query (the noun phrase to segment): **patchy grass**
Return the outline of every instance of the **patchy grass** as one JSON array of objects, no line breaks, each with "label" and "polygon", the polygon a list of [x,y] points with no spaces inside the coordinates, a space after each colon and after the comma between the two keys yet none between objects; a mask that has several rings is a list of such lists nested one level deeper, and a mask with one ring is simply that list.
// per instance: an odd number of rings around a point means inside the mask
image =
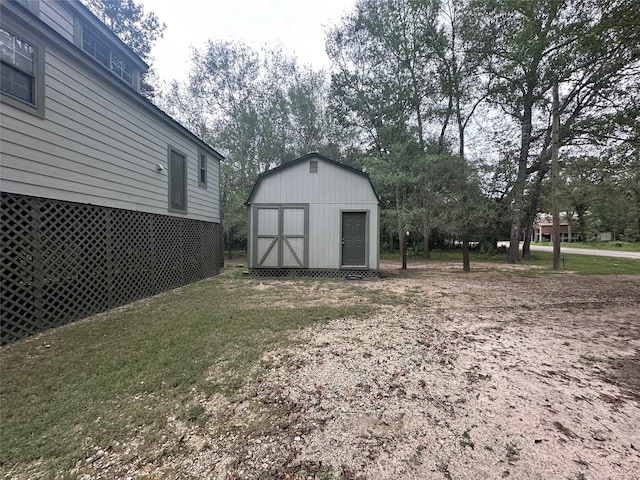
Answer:
[{"label": "patchy grass", "polygon": [[[573,248],[592,249],[609,250],[633,252],[640,252],[640,243],[636,242],[610,241],[611,242],[575,243],[561,243],[561,247]],[[536,242],[531,245],[546,246],[553,246],[552,242]]]},{"label": "patchy grass", "polygon": [[[17,342],[0,350],[2,373],[0,388],[0,420],[1,442],[0,475],[4,475],[16,464],[27,466],[38,462],[37,470],[47,478],[59,477],[79,460],[88,457],[96,445],[105,446],[134,437],[137,431],[145,431],[149,442],[154,442],[171,415],[202,425],[208,421],[201,406],[194,404],[194,392],[233,392],[243,383],[247,373],[264,351],[287,344],[290,333],[308,324],[365,313],[370,307],[362,305],[331,305],[297,306],[296,300],[304,297],[303,291],[287,293],[288,306],[270,307],[283,293],[277,289],[257,290],[254,282],[232,279],[236,275],[235,266],[231,278],[226,275],[203,281]],[[214,364],[219,378],[206,378]]]},{"label": "patchy grass", "polygon": [[544,273],[559,273],[568,271],[583,275],[597,275],[604,274],[608,275],[619,274],[640,274],[640,260],[577,254],[561,254],[560,270],[553,270],[553,252],[533,252],[530,258],[523,260],[524,264],[528,265],[545,267]]},{"label": "patchy grass", "polygon": [[514,441],[510,441],[505,447],[506,451],[506,457],[509,464],[512,464],[519,460],[521,448]]},{"label": "patchy grass", "polygon": [[[561,254],[561,265],[560,270],[553,270],[553,252],[532,252],[529,258],[522,260],[523,265],[530,266],[536,268],[515,271],[511,272],[515,275],[524,276],[536,276],[542,274],[570,272],[585,275],[640,274],[640,260],[577,254]],[[472,271],[486,271],[492,269],[492,264],[497,266],[506,262],[506,254],[483,254],[472,252],[470,258]],[[435,250],[431,252],[431,257],[428,261],[418,257],[408,257],[408,263],[424,262],[428,263],[449,262],[453,261],[462,263],[462,254],[460,250]],[[381,259],[401,262],[399,254],[382,254]]]}]

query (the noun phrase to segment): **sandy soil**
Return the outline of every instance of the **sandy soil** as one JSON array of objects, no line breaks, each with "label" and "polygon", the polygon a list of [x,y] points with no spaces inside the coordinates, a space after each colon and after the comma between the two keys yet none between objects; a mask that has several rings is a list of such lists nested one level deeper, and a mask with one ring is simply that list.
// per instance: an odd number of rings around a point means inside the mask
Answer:
[{"label": "sandy soil", "polygon": [[[359,289],[389,296],[389,302],[370,318],[345,318],[302,330],[290,348],[265,353],[242,390],[232,399],[217,396],[201,400],[211,419],[202,430],[170,418],[169,429],[179,433],[184,448],[149,465],[133,460],[124,466],[117,451],[91,461],[93,473],[80,478],[191,478],[234,479],[268,478],[421,479],[640,479],[640,276],[579,276],[564,274],[529,277],[488,270],[462,275],[459,264],[415,265],[402,277],[394,265],[383,264],[384,279],[356,282]],[[284,288],[308,289],[310,302],[324,292],[328,301],[362,301],[350,294],[354,282],[335,283],[285,280],[249,280],[261,289]],[[136,458],[134,441],[128,447],[127,459]],[[499,268],[515,271],[525,267],[503,265]]]}]

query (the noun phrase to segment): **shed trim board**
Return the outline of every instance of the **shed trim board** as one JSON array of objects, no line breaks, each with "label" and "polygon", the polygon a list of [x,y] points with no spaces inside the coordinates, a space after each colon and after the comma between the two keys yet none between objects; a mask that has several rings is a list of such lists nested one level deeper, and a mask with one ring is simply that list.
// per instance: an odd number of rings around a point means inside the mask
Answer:
[{"label": "shed trim board", "polygon": [[[253,219],[253,240],[252,244],[253,256],[257,268],[308,268],[309,262],[309,204],[255,204]],[[302,225],[286,212],[303,211]],[[266,212],[268,211],[272,212],[271,219]]]}]

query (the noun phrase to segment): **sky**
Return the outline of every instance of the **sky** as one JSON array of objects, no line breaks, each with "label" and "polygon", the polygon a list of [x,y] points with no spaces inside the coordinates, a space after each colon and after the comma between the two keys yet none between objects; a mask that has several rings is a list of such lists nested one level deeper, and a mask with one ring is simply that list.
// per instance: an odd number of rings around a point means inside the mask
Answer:
[{"label": "sky", "polygon": [[177,80],[186,80],[191,50],[191,45],[202,49],[207,39],[241,40],[250,46],[258,48],[263,45],[282,46],[285,52],[296,55],[302,64],[310,64],[317,69],[329,66],[329,60],[325,53],[324,40],[325,31],[340,20],[343,15],[353,7],[355,0],[140,0],[146,12],[153,11],[166,26],[163,38],[159,40],[151,53],[154,58],[153,65],[158,75],[166,81]]}]

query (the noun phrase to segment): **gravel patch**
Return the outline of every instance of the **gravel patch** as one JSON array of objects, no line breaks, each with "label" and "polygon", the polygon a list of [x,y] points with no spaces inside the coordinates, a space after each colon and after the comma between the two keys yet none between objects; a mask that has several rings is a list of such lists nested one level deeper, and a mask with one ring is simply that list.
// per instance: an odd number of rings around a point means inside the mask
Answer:
[{"label": "gravel patch", "polygon": [[[308,303],[318,302],[318,291],[330,302],[356,302],[383,293],[390,298],[369,318],[344,318],[301,330],[289,348],[267,352],[253,369],[240,391],[231,397],[196,395],[210,420],[201,428],[170,417],[166,437],[158,440],[156,452],[141,452],[139,439],[104,450],[79,463],[75,472],[83,479],[105,478],[318,479],[503,479],[639,479],[640,462],[640,276],[584,277],[566,274],[526,277],[517,275],[520,266],[462,274],[458,265],[423,263],[401,276],[394,266],[384,265],[385,278],[376,281],[323,283],[287,280],[287,287],[307,292]],[[254,281],[259,289],[283,288],[283,281]],[[215,365],[208,375],[216,376]]]}]

